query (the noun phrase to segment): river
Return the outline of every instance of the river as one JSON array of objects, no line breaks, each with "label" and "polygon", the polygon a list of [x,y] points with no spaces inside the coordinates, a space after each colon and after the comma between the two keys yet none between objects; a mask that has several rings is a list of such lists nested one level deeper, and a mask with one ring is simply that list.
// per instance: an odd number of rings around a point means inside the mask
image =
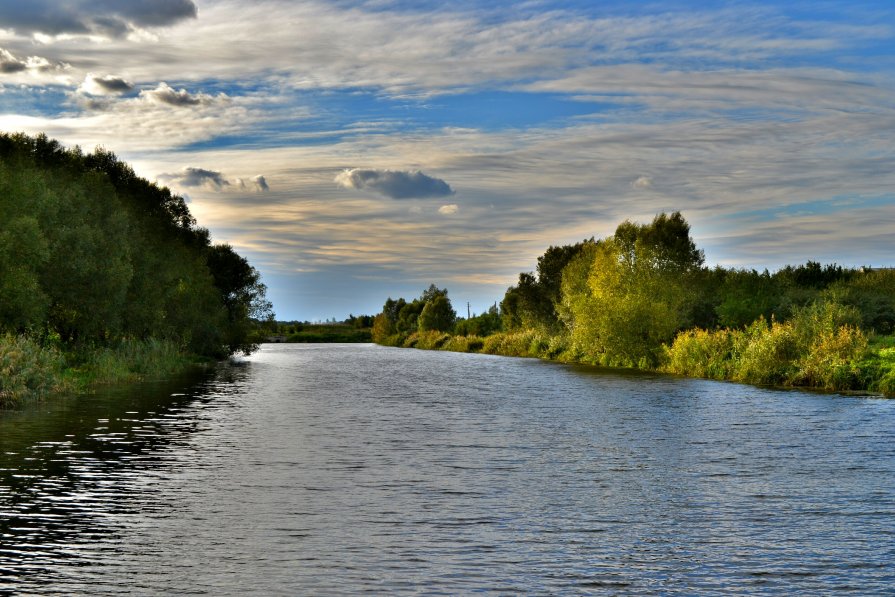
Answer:
[{"label": "river", "polygon": [[0,414],[0,593],[55,595],[175,594],[246,595],[465,594],[469,593],[570,595],[893,594],[895,583],[895,400],[764,389],[734,384],[592,369],[526,359],[386,348],[370,345],[265,345],[255,355],[188,378],[56,399]]}]

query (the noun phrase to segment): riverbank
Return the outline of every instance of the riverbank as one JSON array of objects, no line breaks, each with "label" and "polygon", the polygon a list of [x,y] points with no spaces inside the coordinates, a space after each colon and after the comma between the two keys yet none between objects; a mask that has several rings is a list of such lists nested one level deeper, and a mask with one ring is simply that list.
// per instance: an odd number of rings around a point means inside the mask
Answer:
[{"label": "riverbank", "polygon": [[194,367],[208,364],[208,359],[183,352],[175,342],[152,339],[142,340],[122,340],[108,346],[64,350],[60,347],[38,341],[27,336],[7,334],[0,336],[0,407],[11,407],[24,401],[40,399],[52,394],[84,392],[101,385],[138,382],[143,380],[168,378]]},{"label": "riverbank", "polygon": [[[792,325],[758,322],[746,330],[694,330],[680,333],[671,346],[665,346],[658,366],[632,366],[636,369],[691,377],[737,382],[755,385],[873,393],[895,397],[895,336],[866,337],[858,329],[845,327],[818,337],[800,337]],[[434,331],[392,335],[379,343],[386,346],[533,358],[562,362],[625,368],[632,368],[631,364],[588,359],[567,335],[546,333],[534,330],[495,333],[487,336],[460,336]]]}]

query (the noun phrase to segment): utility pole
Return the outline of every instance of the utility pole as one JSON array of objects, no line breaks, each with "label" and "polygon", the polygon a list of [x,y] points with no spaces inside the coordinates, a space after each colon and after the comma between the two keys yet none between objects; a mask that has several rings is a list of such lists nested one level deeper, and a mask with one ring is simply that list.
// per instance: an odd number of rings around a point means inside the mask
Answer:
[{"label": "utility pole", "polygon": [[468,301],[467,304],[467,319],[471,319],[470,303]]}]

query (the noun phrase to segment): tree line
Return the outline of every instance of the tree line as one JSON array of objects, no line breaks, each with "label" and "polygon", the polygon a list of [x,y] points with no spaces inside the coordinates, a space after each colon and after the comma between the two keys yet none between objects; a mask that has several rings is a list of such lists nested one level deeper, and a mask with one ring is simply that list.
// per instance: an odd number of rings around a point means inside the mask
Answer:
[{"label": "tree line", "polygon": [[[421,345],[555,358],[605,365],[659,370],[724,379],[838,388],[895,388],[895,350],[891,336],[895,330],[895,270],[852,268],[814,262],[782,268],[775,272],[706,266],[703,252],[696,247],[684,216],[678,212],[658,214],[650,223],[621,222],[612,236],[549,248],[538,258],[536,272],[523,272],[505,294],[498,310],[469,320],[458,320],[452,310],[431,303],[437,295],[447,302],[447,291],[432,287],[412,302],[388,300],[374,322],[373,341],[394,345]],[[427,308],[444,314],[435,325],[420,317]],[[715,369],[703,367],[708,360],[717,363]]]},{"label": "tree line", "polygon": [[67,148],[43,135],[0,134],[0,331],[69,346],[106,345],[125,339],[159,339],[174,342],[185,351],[215,357],[254,350],[256,321],[273,317],[258,271],[227,244],[212,244],[208,230],[198,225],[183,198],[136,175],[133,169],[104,148],[85,154],[78,148]]}]

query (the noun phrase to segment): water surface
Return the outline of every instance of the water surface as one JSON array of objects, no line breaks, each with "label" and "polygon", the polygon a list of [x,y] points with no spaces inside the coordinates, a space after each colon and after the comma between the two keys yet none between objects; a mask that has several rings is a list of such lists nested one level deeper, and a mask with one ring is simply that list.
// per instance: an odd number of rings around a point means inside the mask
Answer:
[{"label": "water surface", "polygon": [[545,594],[893,594],[895,563],[895,401],[764,389],[725,383],[603,371],[524,359],[382,348],[370,345],[265,345],[257,355],[198,377],[55,400],[0,415],[0,592],[47,595],[108,594],[308,595],[375,593],[460,594],[474,592]]}]

